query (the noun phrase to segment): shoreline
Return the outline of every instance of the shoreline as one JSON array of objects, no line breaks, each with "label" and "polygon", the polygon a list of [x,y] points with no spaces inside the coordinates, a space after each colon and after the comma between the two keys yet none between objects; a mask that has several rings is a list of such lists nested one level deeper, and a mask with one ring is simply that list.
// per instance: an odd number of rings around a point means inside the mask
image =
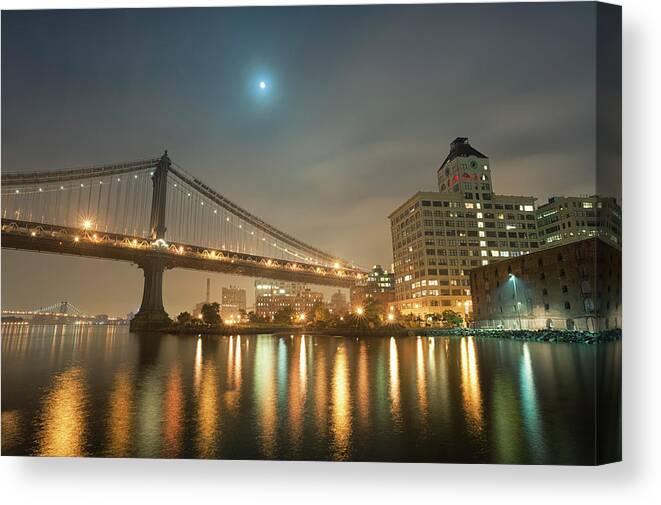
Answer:
[{"label": "shoreline", "polygon": [[385,327],[374,329],[322,328],[299,326],[235,327],[178,327],[161,329],[159,333],[168,333],[182,335],[219,335],[242,334],[247,335],[270,334],[280,334],[284,333],[333,336],[342,337],[408,337],[421,336],[425,337],[446,336],[485,338],[496,338],[508,340],[544,342],[591,344],[621,340],[622,336],[621,329],[607,330],[598,332],[557,330],[507,330],[485,329],[455,328],[421,328]]}]

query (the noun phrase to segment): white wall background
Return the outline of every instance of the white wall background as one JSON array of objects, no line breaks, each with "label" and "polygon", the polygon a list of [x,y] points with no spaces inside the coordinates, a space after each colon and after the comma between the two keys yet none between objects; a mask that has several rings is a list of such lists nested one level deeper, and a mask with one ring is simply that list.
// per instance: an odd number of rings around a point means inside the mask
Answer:
[{"label": "white wall background", "polygon": [[[5,503],[119,503],[178,504],[195,502],[254,503],[427,503],[556,504],[561,503],[661,503],[660,458],[661,338],[659,328],[659,265],[652,265],[652,255],[658,259],[659,241],[654,212],[661,194],[661,171],[656,154],[661,144],[660,72],[661,50],[661,1],[624,0],[624,66],[624,188],[623,201],[625,225],[624,302],[625,339],[624,366],[624,462],[599,468],[433,465],[187,461],[76,459],[0,458],[0,499]],[[14,1],[0,0],[2,9],[21,8],[218,5],[220,1],[151,0],[129,1]],[[291,2],[257,2],[252,3],[286,4]],[[225,4],[251,4],[234,0]]]}]

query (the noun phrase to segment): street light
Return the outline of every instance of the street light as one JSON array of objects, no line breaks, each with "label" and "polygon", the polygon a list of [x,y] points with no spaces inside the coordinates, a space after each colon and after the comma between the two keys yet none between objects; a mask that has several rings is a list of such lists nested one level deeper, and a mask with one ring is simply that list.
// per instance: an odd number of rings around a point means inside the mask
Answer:
[{"label": "street light", "polygon": [[515,301],[515,305],[518,317],[519,327],[519,329],[522,329],[522,327],[520,309],[518,298],[517,288],[517,284],[516,282],[517,278],[514,274],[510,273],[509,274],[509,278],[513,283]]}]

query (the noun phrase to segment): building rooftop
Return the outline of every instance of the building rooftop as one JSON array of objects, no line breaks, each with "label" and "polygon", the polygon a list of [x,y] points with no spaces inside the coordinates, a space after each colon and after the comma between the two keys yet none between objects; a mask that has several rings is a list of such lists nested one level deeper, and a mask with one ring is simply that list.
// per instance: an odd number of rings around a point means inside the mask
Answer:
[{"label": "building rooftop", "polygon": [[511,257],[497,260],[486,265],[470,268],[469,275],[473,276],[485,270],[491,269],[498,266],[502,266],[522,260],[527,261],[531,261],[540,256],[547,255],[555,250],[566,248],[575,248],[580,244],[588,243],[592,242],[596,249],[598,242],[615,250],[621,250],[602,237],[597,236],[593,236],[570,241],[572,242],[563,242],[539,249],[535,251],[515,257]]},{"label": "building rooftop", "polygon": [[458,157],[464,157],[475,156],[481,158],[487,158],[487,156],[473,148],[468,141],[468,137],[457,137],[450,145],[450,151],[438,170],[440,170],[449,162]]}]

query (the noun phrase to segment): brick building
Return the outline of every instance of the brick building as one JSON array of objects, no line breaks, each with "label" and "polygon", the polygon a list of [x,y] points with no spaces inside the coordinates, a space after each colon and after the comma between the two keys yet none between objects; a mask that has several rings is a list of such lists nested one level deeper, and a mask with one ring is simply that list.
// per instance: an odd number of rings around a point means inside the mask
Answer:
[{"label": "brick building", "polygon": [[558,329],[601,330],[622,327],[621,293],[621,250],[602,239],[595,237],[547,248],[530,254],[497,262],[471,270],[470,275],[473,310],[473,326],[478,328],[531,329],[553,328]]}]

